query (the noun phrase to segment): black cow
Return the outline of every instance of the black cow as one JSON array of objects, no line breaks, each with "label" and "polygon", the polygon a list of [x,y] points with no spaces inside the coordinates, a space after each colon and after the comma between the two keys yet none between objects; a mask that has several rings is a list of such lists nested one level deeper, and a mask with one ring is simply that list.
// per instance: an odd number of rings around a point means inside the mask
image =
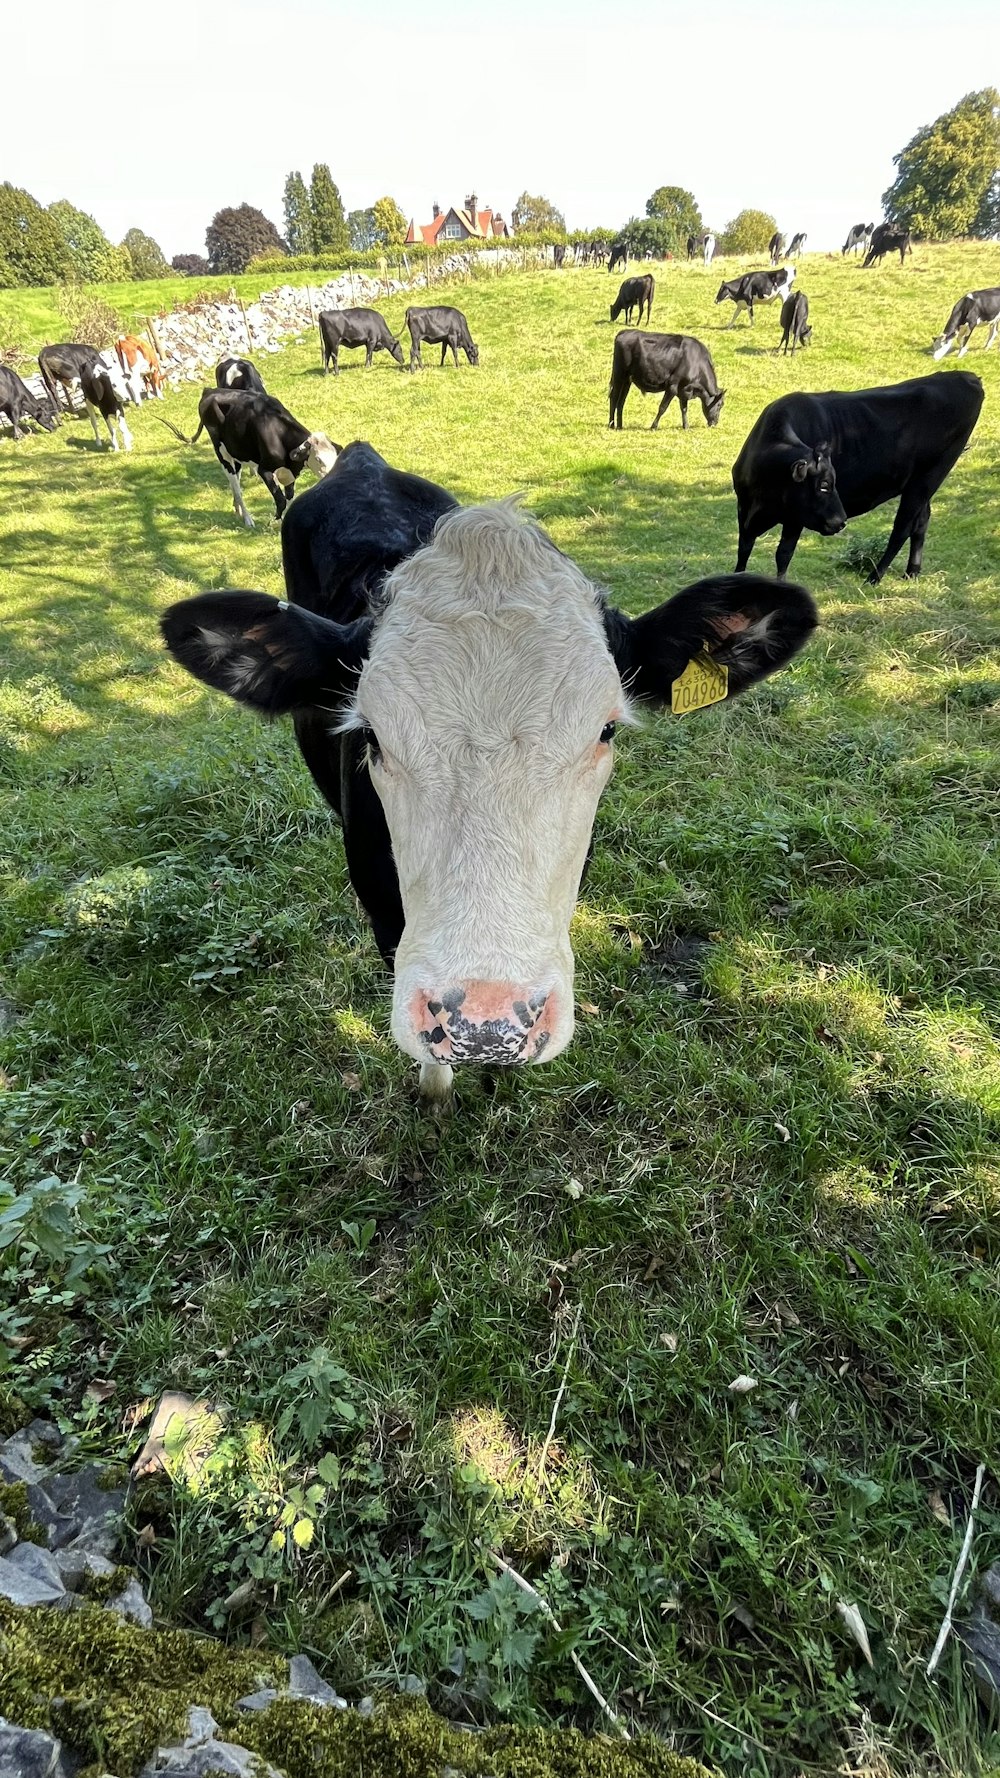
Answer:
[{"label": "black cow", "polygon": [[793,356],[798,345],[805,346],[811,338],[812,329],[808,322],[809,305],[805,292],[799,289],[787,296],[783,302],[780,319],[782,330],[782,339],[777,350],[787,354],[790,339]]},{"label": "black cow", "polygon": [[777,265],[778,261],[785,255],[785,238],[777,229],[770,238],[768,249],[772,266]]},{"label": "black cow", "polygon": [[687,259],[692,260],[697,256],[700,246],[700,237],[693,235],[688,235],[686,243]]},{"label": "black cow", "polygon": [[859,249],[863,252],[866,252],[874,231],[874,224],[858,224],[850,228],[842,250],[842,257],[849,251],[854,252]]},{"label": "black cow", "polygon": [[479,348],[473,343],[465,315],[456,308],[444,306],[408,307],[404,323],[410,333],[411,340],[410,369],[422,367],[421,343],[441,344],[441,366],[445,363],[447,351],[451,349],[456,368],[458,364],[458,349],[463,349],[470,365],[479,366]]},{"label": "black cow", "polygon": [[553,248],[553,261],[555,268],[559,269],[564,266],[567,250],[567,244],[556,244]]},{"label": "black cow", "polygon": [[190,443],[196,443],[203,430],[207,431],[218,459],[230,483],[235,511],[247,528],[255,524],[244,503],[240,480],[243,465],[252,465],[273,497],[278,521],[293,498],[295,480],[308,462],[316,475],[322,477],[334,466],[339,450],[323,433],[310,432],[274,396],[235,389],[206,388],[199,402],[199,428]]},{"label": "black cow", "polygon": [[741,310],[748,310],[752,326],[754,322],[754,303],[772,301],[780,292],[789,290],[795,275],[794,269],[782,268],[778,270],[752,272],[722,283],[715,299],[717,305],[724,300],[732,300],[737,305],[728,328],[734,327]]},{"label": "black cow", "polygon": [[50,398],[39,399],[13,370],[0,365],[0,415],[6,416],[12,426],[14,439],[18,440],[25,436],[20,427],[20,422],[28,417],[49,432],[53,431],[58,423],[55,410]]},{"label": "black cow", "polygon": [[725,394],[718,386],[714,368],[708,349],[694,337],[677,334],[646,334],[633,329],[620,331],[615,339],[612,374],[609,389],[610,409],[609,428],[622,429],[624,404],[632,385],[644,393],[663,393],[663,399],[651,426],[654,431],[673,398],[678,398],[682,416],[682,428],[687,429],[687,408],[689,400],[700,399],[707,425],[711,427],[718,423]]},{"label": "black cow", "polygon": [[610,318],[613,323],[623,314],[627,323],[631,323],[633,309],[638,305],[638,326],[642,325],[644,305],[645,306],[647,326],[650,320],[656,281],[651,273],[624,279],[617,296],[610,309]]},{"label": "black cow", "polygon": [[958,355],[962,357],[968,349],[972,334],[979,324],[989,324],[990,328],[984,350],[988,350],[993,345],[1000,327],[1000,286],[967,293],[955,304],[944,330],[932,344],[932,355],[937,360],[943,358],[960,335],[964,334]]},{"label": "black cow", "polygon": [[350,349],[364,347],[366,351],[365,369],[371,368],[374,352],[386,349],[401,368],[404,362],[402,349],[384,318],[378,311],[368,308],[353,308],[338,311],[322,311],[318,316],[324,375],[328,372],[331,359],[335,375],[339,374],[339,351],[342,347]]},{"label": "black cow", "polygon": [[908,538],[907,576],[919,575],[932,498],[966,446],[983,404],[983,384],[974,374],[957,372],[934,374],[895,385],[849,393],[789,394],[768,405],[755,423],[732,470],[739,517],[738,572],[744,571],[757,538],[780,522],[782,528],[776,556],[779,577],[786,573],[803,528],[834,536],[850,519],[899,496],[899,504],[886,548],[869,579],[877,585]]},{"label": "black cow", "polygon": [[864,261],[864,269],[868,268],[882,260],[886,253],[899,250],[901,266],[908,251],[912,255],[912,249],[909,231],[895,224],[886,223],[880,225],[873,230],[867,255]]},{"label": "black cow", "polygon": [[629,254],[628,240],[624,237],[619,237],[610,245],[607,268],[609,273],[613,272],[619,266],[623,268],[627,265]]},{"label": "black cow", "polygon": [[225,356],[217,365],[215,373],[216,386],[221,389],[231,389],[266,394],[266,389],[259,372],[251,361],[233,356]]},{"label": "black cow", "polygon": [[61,343],[44,346],[38,356],[42,379],[58,419],[60,412],[59,393],[60,389],[68,412],[74,412],[73,390],[79,384],[81,370],[84,364],[101,363],[101,355],[96,347],[79,343]]},{"label": "black cow", "polygon": [[798,232],[793,236],[788,248],[786,257],[791,258],[804,251],[807,236],[805,232]]},{"label": "black cow", "polygon": [[80,370],[80,385],[87,413],[93,428],[95,441],[100,448],[102,442],[98,424],[98,414],[102,417],[107,427],[111,451],[120,449],[115,434],[117,429],[123,450],[130,453],[133,443],[125,416],[129,393],[119,366],[111,367],[98,358],[95,362],[82,362]]}]

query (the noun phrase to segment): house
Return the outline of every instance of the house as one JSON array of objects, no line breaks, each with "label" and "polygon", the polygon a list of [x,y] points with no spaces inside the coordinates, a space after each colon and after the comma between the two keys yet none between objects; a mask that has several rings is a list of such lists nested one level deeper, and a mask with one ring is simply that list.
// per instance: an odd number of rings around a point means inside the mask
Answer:
[{"label": "house", "polygon": [[488,208],[480,210],[475,192],[467,196],[463,208],[453,207],[443,210],[435,203],[432,208],[433,219],[429,224],[418,225],[411,219],[406,239],[406,245],[421,244],[434,245],[445,242],[460,242],[472,239],[479,240],[511,236],[512,230],[500,215]]}]

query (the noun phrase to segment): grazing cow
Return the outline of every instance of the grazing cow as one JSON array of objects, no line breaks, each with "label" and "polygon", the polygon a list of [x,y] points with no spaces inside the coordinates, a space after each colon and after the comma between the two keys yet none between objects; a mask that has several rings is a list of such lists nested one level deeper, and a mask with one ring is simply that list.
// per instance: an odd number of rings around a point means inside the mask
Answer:
[{"label": "grazing cow", "polygon": [[737,305],[727,329],[734,326],[741,311],[748,310],[751,324],[754,325],[754,304],[772,301],[779,293],[789,291],[795,275],[795,269],[782,268],[778,270],[751,272],[721,284],[715,300],[717,305],[724,300],[731,300]]},{"label": "grazing cow", "polygon": [[98,362],[82,362],[80,370],[80,386],[87,413],[92,425],[96,444],[100,448],[102,441],[97,421],[100,414],[108,430],[111,451],[118,451],[117,429],[123,451],[131,453],[133,441],[125,419],[128,391],[117,362],[113,369],[98,358]]},{"label": "grazing cow", "polygon": [[164,381],[160,361],[154,347],[146,340],[130,334],[117,339],[114,349],[131,399],[138,407],[143,395],[164,399]]},{"label": "grazing cow", "polygon": [[609,273],[613,272],[619,266],[623,268],[627,265],[629,254],[628,243],[626,237],[619,237],[610,245],[607,268]]},{"label": "grazing cow", "polygon": [[567,250],[567,245],[563,244],[556,244],[553,248],[553,260],[554,266],[558,269],[563,267],[565,261]]},{"label": "grazing cow", "polygon": [[901,266],[908,251],[913,256],[909,230],[894,224],[887,223],[880,225],[873,230],[867,255],[863,263],[864,270],[881,261],[886,253],[899,250]]},{"label": "grazing cow", "polygon": [[716,237],[710,232],[706,232],[702,237],[702,242],[703,262],[706,267],[710,265],[715,253],[716,245]]},{"label": "grazing cow", "polygon": [[919,575],[932,498],[966,446],[983,404],[983,385],[972,373],[958,372],[935,374],[890,386],[849,393],[789,394],[768,405],[753,427],[732,470],[739,517],[737,572],[744,571],[757,538],[780,522],[782,530],[775,558],[779,575],[784,576],[804,527],[828,536],[839,533],[848,520],[899,496],[899,504],[886,548],[868,580],[877,585],[908,538],[907,576]]},{"label": "grazing cow", "polygon": [[1000,327],[1000,286],[967,293],[955,304],[944,330],[932,344],[932,356],[938,361],[946,355],[960,335],[964,334],[958,355],[962,357],[968,349],[972,334],[979,324],[989,324],[990,330],[983,350],[988,350],[993,345]]},{"label": "grazing cow", "polygon": [[787,251],[786,257],[791,258],[804,251],[807,236],[805,232],[798,232],[793,236]]},{"label": "grazing cow", "polygon": [[793,356],[798,345],[805,346],[811,338],[812,329],[808,322],[809,305],[805,292],[799,289],[786,296],[782,306],[780,320],[782,331],[782,339],[777,350],[787,354],[790,339]]},{"label": "grazing cow", "polygon": [[215,373],[216,387],[224,389],[231,389],[266,394],[266,389],[261,376],[255,365],[249,360],[232,356],[226,356],[217,364]]},{"label": "grazing cow", "polygon": [[43,399],[37,398],[19,376],[10,368],[0,365],[0,415],[5,416],[12,426],[14,439],[19,440],[27,434],[21,431],[20,422],[28,417],[49,432],[53,431],[58,423],[55,409],[49,396]]},{"label": "grazing cow", "polygon": [[472,340],[465,315],[458,309],[445,306],[407,308],[404,325],[409,329],[411,340],[410,369],[422,367],[421,343],[441,344],[441,366],[445,363],[447,351],[451,349],[456,369],[458,364],[458,348],[463,349],[470,365],[479,366],[479,350]]},{"label": "grazing cow", "polygon": [[678,399],[682,416],[682,428],[687,429],[687,408],[689,400],[700,399],[707,426],[718,424],[725,394],[718,386],[714,368],[708,349],[694,337],[677,334],[647,334],[634,330],[623,330],[616,335],[609,392],[610,406],[609,428],[622,429],[624,404],[632,385],[644,393],[663,393],[663,399],[651,426],[655,430],[674,397]]},{"label": "grazing cow", "polygon": [[785,256],[785,238],[777,229],[772,235],[769,242],[769,255],[772,266],[777,265],[778,261]]},{"label": "grazing cow", "polygon": [[638,325],[642,325],[644,305],[645,306],[647,326],[650,320],[655,287],[655,280],[652,273],[625,279],[622,283],[617,296],[610,309],[610,318],[612,322],[616,321],[623,312],[626,323],[631,323],[633,310],[638,304]]},{"label": "grazing cow", "polygon": [[384,318],[378,311],[368,308],[352,308],[338,311],[322,311],[318,318],[324,375],[328,372],[331,359],[335,375],[339,375],[339,352],[341,348],[366,348],[365,369],[371,369],[374,352],[386,349],[401,368],[404,364],[403,351]]},{"label": "grazing cow", "polygon": [[68,412],[75,412],[73,395],[79,385],[81,369],[84,363],[92,364],[101,362],[101,355],[96,347],[80,343],[63,343],[44,346],[37,357],[43,382],[58,420],[60,412],[59,391],[61,390]]},{"label": "grazing cow", "polygon": [[842,249],[842,257],[849,251],[856,252],[859,248],[862,253],[866,253],[874,231],[874,224],[858,224],[850,228],[847,238]]},{"label": "grazing cow", "polygon": [[[196,677],[261,712],[293,715],[299,747],[320,790],[342,820],[349,875],[394,975],[391,1030],[398,1047],[421,1064],[421,1092],[431,1099],[449,1096],[453,1063],[530,1064],[553,1058],[569,1043],[574,1026],[573,956],[568,931],[589,847],[598,800],[612,772],[614,731],[643,703],[683,711],[738,692],[786,664],[809,637],[817,615],[807,592],[758,577],[712,576],[634,620],[607,606],[597,588],[512,502],[460,508],[444,490],[393,469],[365,443],[345,449],[333,473],[295,502],[281,535],[287,602],[253,591],[210,592],[174,605],[161,620],[167,648]],[[689,690],[700,668],[708,694]]]},{"label": "grazing cow", "polygon": [[339,449],[322,433],[310,432],[273,396],[234,389],[205,388],[199,403],[199,428],[190,443],[196,443],[203,430],[208,433],[219,462],[230,481],[235,512],[248,529],[255,524],[245,505],[240,479],[244,464],[254,467],[275,501],[275,520],[280,520],[292,498],[295,481],[307,463],[318,477],[324,476],[335,464]]},{"label": "grazing cow", "polygon": [[689,235],[686,242],[687,260],[693,260],[697,255],[700,245],[699,238],[693,235]]}]

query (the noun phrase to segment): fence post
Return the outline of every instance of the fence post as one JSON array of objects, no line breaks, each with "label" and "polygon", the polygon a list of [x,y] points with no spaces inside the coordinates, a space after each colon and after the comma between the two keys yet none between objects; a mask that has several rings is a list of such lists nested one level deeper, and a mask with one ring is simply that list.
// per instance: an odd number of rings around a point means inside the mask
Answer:
[{"label": "fence post", "polygon": [[241,294],[237,291],[237,299],[241,311],[249,349],[253,350],[253,343],[245,306]]},{"label": "fence post", "polygon": [[163,360],[165,355],[159,341],[153,321],[151,317],[147,316],[143,318],[145,327],[149,334],[153,345],[159,358]]}]

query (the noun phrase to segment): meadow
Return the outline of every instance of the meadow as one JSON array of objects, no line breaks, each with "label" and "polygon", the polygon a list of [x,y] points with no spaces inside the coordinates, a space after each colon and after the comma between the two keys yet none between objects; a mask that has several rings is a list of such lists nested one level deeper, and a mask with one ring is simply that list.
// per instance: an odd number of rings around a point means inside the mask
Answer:
[{"label": "meadow", "polygon": [[[934,1680],[923,1677],[961,1545],[977,1463],[995,1474],[1000,1393],[1000,867],[996,848],[1000,768],[1000,353],[980,354],[982,331],[961,366],[983,376],[988,399],[970,446],[934,503],[922,579],[868,586],[855,564],[890,529],[889,507],[828,540],[805,533],[792,572],[818,599],[822,628],[792,668],[741,699],[685,719],[657,715],[621,737],[574,926],[579,1024],[568,1052],[538,1070],[458,1074],[455,1111],[442,1121],[417,1107],[413,1068],[388,1040],[388,982],[347,882],[340,839],[282,724],[266,727],[182,674],[161,651],[156,617],[173,600],[212,586],[283,590],[269,496],[245,476],[256,532],[244,532],[207,441],[185,449],[143,407],[129,457],[97,452],[85,418],[19,444],[0,436],[0,549],[4,1150],[20,1233],[0,1251],[0,1327],[8,1392],[80,1434],[85,1449],[131,1458],[142,1438],[138,1407],[171,1386],[225,1406],[224,1432],[211,1462],[151,1486],[136,1512],[157,1534],[136,1555],[161,1620],[307,1654],[348,1697],[410,1684],[455,1718],[603,1726],[568,1657],[573,1647],[624,1720],[731,1774],[976,1774],[1000,1763],[1000,1739],[953,1637]],[[631,614],[736,559],[730,465],[761,407],[787,389],[857,388],[931,372],[928,346],[962,291],[997,282],[995,246],[919,247],[903,268],[808,254],[798,267],[815,331],[809,351],[777,358],[778,304],[728,332],[714,293],[728,266],[659,265],[652,325],[703,338],[728,396],[717,430],[672,408],[654,435],[657,398],[630,394],[622,433],[606,431],[615,275],[578,268],[436,287],[467,313],[482,363],[402,375],[387,359],[344,353],[339,380],[322,378],[317,336],[261,364],[268,385],[299,417],[343,443],[357,437],[470,502],[518,491],[555,540]],[[1000,1555],[1000,1497],[987,1479],[968,1583]],[[560,1636],[498,1572],[491,1551],[533,1580],[561,1620]],[[35,293],[7,293],[3,321],[27,339]],[[199,390],[171,394],[164,412],[190,436]],[[750,564],[771,571],[775,532]],[[381,305],[398,328],[404,298]]]}]

